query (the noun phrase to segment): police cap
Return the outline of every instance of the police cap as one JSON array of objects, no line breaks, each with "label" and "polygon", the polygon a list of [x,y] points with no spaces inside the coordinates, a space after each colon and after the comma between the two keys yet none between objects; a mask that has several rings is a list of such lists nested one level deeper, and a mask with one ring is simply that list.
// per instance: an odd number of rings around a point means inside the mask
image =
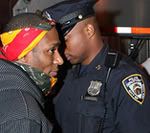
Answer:
[{"label": "police cap", "polygon": [[95,0],[65,0],[67,1],[63,1],[56,4],[43,10],[43,15],[47,17],[49,19],[54,19],[59,25],[60,23],[61,29],[64,35],[66,35],[75,25],[77,23],[89,17],[94,15],[95,13],[93,7],[95,3]]}]

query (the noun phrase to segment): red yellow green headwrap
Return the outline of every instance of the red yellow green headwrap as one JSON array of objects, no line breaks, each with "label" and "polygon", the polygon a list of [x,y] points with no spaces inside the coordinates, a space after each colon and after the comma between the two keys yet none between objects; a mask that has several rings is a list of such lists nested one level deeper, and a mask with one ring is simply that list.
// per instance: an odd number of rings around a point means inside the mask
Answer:
[{"label": "red yellow green headwrap", "polygon": [[2,47],[0,47],[0,58],[5,59],[10,61],[14,61],[19,59],[26,55],[26,54],[34,48],[45,35],[52,27],[52,25],[56,25],[54,23],[54,21],[51,25],[51,23],[42,23],[35,27],[25,27],[18,29],[2,33],[0,36],[1,37]]},{"label": "red yellow green headwrap", "polygon": [[2,35],[1,33],[1,39],[3,47],[2,47],[1,51],[4,56],[0,58],[3,58],[12,61],[22,58],[24,56],[35,47],[48,31],[36,28],[24,28],[20,29],[3,33]]},{"label": "red yellow green headwrap", "polygon": [[[1,50],[2,54],[0,54],[0,58],[5,59],[10,61],[14,61],[19,59],[23,57],[30,51],[35,47],[48,31],[49,30],[46,30],[38,28],[24,28],[15,30],[7,32],[6,32],[0,35],[3,47],[1,47]],[[51,88],[53,87],[57,80],[57,78],[53,77],[51,77],[50,80]],[[46,96],[51,91],[49,90],[50,89],[46,90]]]}]

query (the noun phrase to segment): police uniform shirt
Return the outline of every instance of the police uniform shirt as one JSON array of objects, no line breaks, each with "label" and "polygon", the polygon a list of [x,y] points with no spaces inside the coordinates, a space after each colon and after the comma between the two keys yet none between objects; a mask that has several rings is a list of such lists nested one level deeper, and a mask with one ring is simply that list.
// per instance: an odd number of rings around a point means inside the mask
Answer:
[{"label": "police uniform shirt", "polygon": [[[103,49],[88,66],[84,69],[84,73],[80,73],[80,67],[78,65],[69,72],[66,79],[63,87],[54,101],[55,107],[56,117],[64,133],[99,133],[103,124],[103,133],[146,133],[150,132],[150,114],[149,116],[150,108],[150,83],[146,78],[143,72],[134,64],[128,60],[122,58],[116,68],[112,69],[110,76],[107,83],[105,88],[105,81],[108,70],[104,64],[106,56],[108,52],[108,47],[104,47]],[[105,105],[107,101],[107,110],[106,115],[105,114],[106,109]],[[106,98],[104,101],[104,95],[106,92]],[[104,116],[106,117],[103,121]]]},{"label": "police uniform shirt", "polygon": [[[150,133],[150,114],[149,116],[150,108],[150,84],[144,75],[144,73],[134,64],[128,60],[124,59],[124,58],[120,60],[119,64],[114,68],[112,70],[106,67],[105,60],[109,51],[109,47],[104,47],[103,49],[88,66],[82,66],[78,65],[70,70],[66,77],[65,82],[63,87],[54,101],[55,105],[55,109],[56,117],[64,133],[101,133],[102,130],[105,133]],[[66,0],[68,1],[63,1],[55,5],[44,10],[43,15],[48,16],[49,20],[53,19],[60,24],[61,30],[64,36],[79,22],[91,16],[94,16],[93,6],[95,2],[94,0]]]}]

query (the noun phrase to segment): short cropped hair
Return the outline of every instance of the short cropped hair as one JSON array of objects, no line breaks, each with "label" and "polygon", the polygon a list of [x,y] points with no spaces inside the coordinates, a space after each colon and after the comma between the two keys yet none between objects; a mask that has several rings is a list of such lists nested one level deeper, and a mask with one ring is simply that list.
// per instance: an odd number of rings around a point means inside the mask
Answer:
[{"label": "short cropped hair", "polygon": [[3,32],[6,32],[22,28],[31,27],[38,27],[40,24],[45,22],[45,23],[49,21],[45,18],[36,13],[21,13],[23,14],[19,14],[17,15],[12,17],[8,23],[7,23],[3,29]]}]

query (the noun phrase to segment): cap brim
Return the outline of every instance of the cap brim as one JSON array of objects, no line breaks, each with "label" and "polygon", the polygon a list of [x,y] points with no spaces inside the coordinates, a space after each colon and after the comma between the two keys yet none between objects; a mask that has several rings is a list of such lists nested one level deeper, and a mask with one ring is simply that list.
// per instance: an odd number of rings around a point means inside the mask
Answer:
[{"label": "cap brim", "polygon": [[76,23],[67,27],[63,28],[62,29],[63,36],[65,36],[73,29],[76,24]]}]

